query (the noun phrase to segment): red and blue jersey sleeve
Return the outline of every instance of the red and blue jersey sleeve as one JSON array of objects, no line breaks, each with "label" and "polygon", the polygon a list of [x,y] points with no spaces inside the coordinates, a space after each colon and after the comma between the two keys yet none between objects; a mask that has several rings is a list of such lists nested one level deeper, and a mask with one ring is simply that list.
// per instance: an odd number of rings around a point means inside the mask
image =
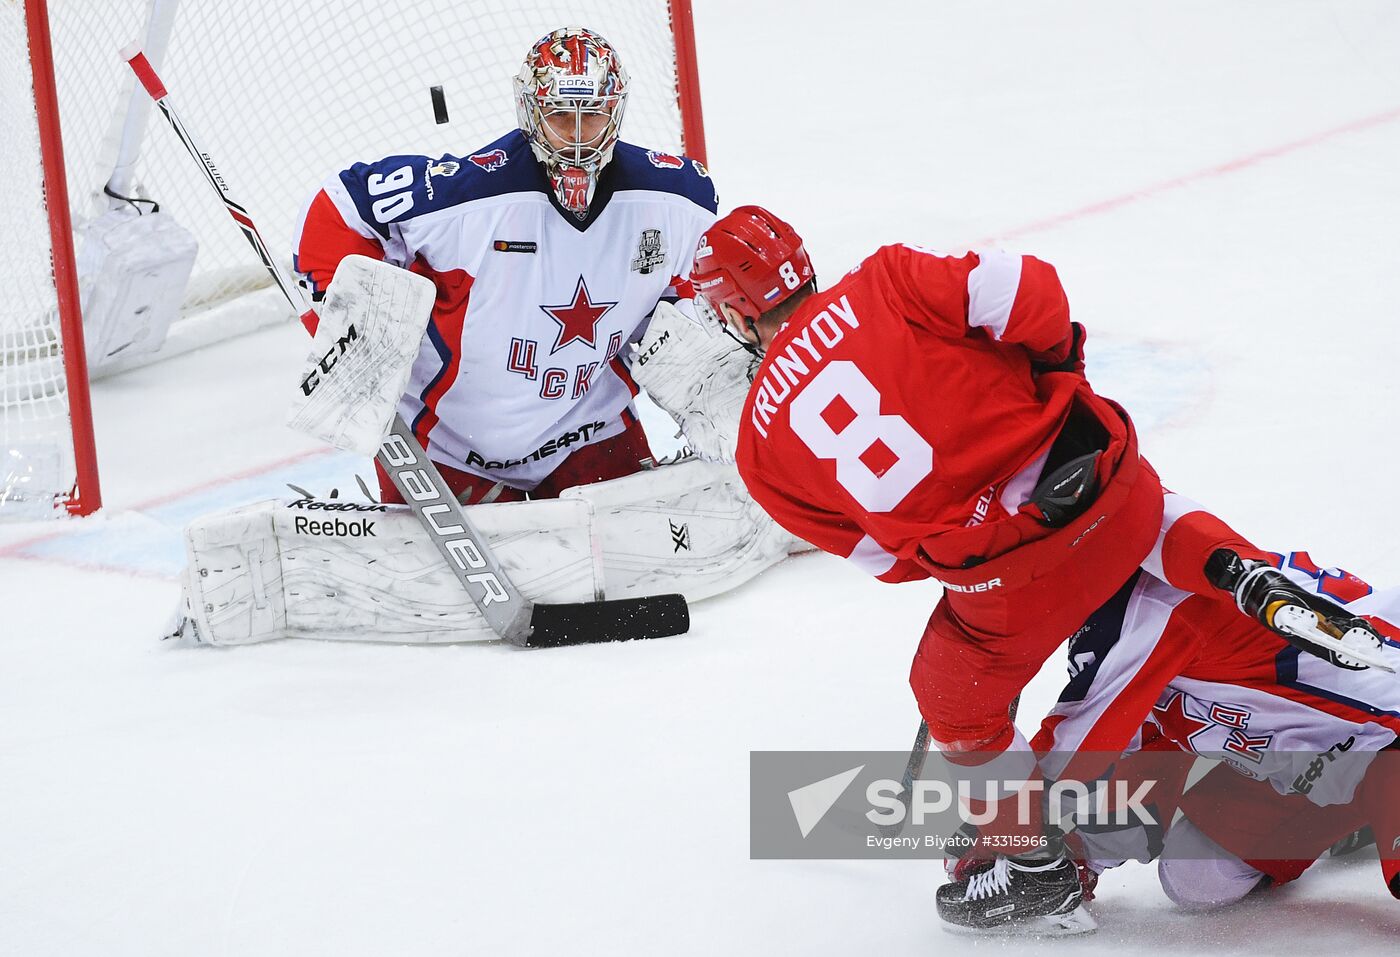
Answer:
[{"label": "red and blue jersey sleeve", "polygon": [[382,243],[360,224],[349,222],[326,189],[319,189],[308,203],[298,226],[294,256],[295,268],[311,292],[313,301],[321,299],[341,260],[349,255],[361,255],[383,260],[385,255]]},{"label": "red and blue jersey sleeve", "polygon": [[403,240],[402,225],[419,216],[478,199],[520,191],[540,192],[544,187],[523,134],[515,130],[469,156],[392,155],[370,163],[356,163],[328,178],[307,204],[294,235],[295,266],[316,300],[323,294],[344,256],[358,253],[409,268],[415,259]]}]

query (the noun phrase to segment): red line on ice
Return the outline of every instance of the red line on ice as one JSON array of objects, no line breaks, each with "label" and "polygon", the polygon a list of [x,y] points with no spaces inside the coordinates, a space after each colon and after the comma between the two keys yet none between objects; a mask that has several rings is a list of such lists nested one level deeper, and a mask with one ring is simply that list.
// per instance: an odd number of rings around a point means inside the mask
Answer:
[{"label": "red line on ice", "polygon": [[974,241],[974,247],[1049,229],[1062,224],[1100,214],[1178,188],[1250,167],[1269,160],[1313,146],[1333,138],[1400,119],[1400,106],[1273,147],[1140,188],[1134,191],[1035,221]]},{"label": "red line on ice", "polygon": [[[122,511],[141,512],[219,487],[259,476],[303,461],[332,453],[333,448],[319,448],[309,450],[154,498],[123,508]],[[140,575],[123,566],[108,566],[45,556],[35,556],[23,554],[28,548],[69,533],[89,529],[91,525],[76,521],[66,521],[59,523],[64,526],[0,548],[0,558],[41,561],[96,571],[108,570]],[[94,518],[100,522],[107,512],[105,509]]]},{"label": "red line on ice", "polygon": [[208,481],[188,488],[139,503],[130,508],[135,511],[145,511],[193,495],[235,482],[257,477],[272,471],[310,459],[330,454],[336,450],[332,448],[327,447],[308,450],[268,463],[250,468],[240,472]]}]

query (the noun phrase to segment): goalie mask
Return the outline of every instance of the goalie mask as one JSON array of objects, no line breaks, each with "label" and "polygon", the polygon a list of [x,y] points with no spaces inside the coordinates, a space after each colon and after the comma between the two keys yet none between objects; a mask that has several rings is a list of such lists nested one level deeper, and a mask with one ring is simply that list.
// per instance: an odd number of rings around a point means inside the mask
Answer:
[{"label": "goalie mask", "polygon": [[712,313],[724,322],[725,328],[752,349],[758,339],[753,325],[759,317],[787,301],[800,290],[814,285],[814,270],[800,236],[785,222],[759,206],[742,206],[717,221],[702,238],[696,253],[690,277],[702,313]]},{"label": "goalie mask", "polygon": [[518,124],[529,140],[535,157],[544,165],[558,204],[580,219],[585,218],[601,172],[612,157],[624,111],[628,87],[628,75],[613,47],[601,36],[583,27],[565,27],[550,33],[532,46],[515,81]]}]

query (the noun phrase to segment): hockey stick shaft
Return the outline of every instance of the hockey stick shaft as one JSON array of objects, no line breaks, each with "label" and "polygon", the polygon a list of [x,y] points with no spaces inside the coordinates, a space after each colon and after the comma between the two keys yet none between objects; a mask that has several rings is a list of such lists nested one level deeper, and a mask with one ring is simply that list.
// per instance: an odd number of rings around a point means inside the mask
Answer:
[{"label": "hockey stick shaft", "polygon": [[[897,823],[879,826],[882,835],[889,837],[898,836],[908,818],[912,803],[914,784],[921,773],[927,757],[930,741],[930,733],[926,720],[921,720],[907,764],[901,780],[902,790],[898,798],[906,811]],[[1008,711],[1009,719],[1014,723],[1019,709],[1020,694],[1011,701]]]},{"label": "hockey stick shaft", "polygon": [[898,799],[904,810],[903,814],[895,823],[877,826],[880,832],[884,837],[896,837],[901,833],[910,815],[912,805],[914,785],[922,770],[927,756],[929,744],[929,730],[926,720],[921,720],[907,764],[901,779],[902,788]]},{"label": "hockey stick shaft", "polygon": [[[676,594],[620,601],[557,605],[537,604],[523,597],[504,571],[487,542],[462,511],[461,505],[401,416],[396,415],[376,458],[494,632],[507,641],[520,646],[550,646],[681,634],[689,627],[684,598]],[[225,177],[172,105],[169,92],[142,51],[127,48],[122,55],[190,155],[293,309],[303,315],[311,311],[302,291],[273,256],[246,207],[235,199]]]}]

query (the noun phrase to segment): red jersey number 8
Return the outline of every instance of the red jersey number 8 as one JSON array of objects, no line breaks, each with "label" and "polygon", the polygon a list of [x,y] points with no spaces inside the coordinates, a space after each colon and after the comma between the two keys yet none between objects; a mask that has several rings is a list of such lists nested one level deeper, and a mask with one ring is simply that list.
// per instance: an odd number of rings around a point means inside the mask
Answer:
[{"label": "red jersey number 8", "polygon": [[837,482],[869,513],[886,513],[894,510],[922,479],[932,472],[933,448],[900,414],[880,414],[880,392],[850,360],[832,361],[790,402],[790,428],[817,458],[835,461]]}]

